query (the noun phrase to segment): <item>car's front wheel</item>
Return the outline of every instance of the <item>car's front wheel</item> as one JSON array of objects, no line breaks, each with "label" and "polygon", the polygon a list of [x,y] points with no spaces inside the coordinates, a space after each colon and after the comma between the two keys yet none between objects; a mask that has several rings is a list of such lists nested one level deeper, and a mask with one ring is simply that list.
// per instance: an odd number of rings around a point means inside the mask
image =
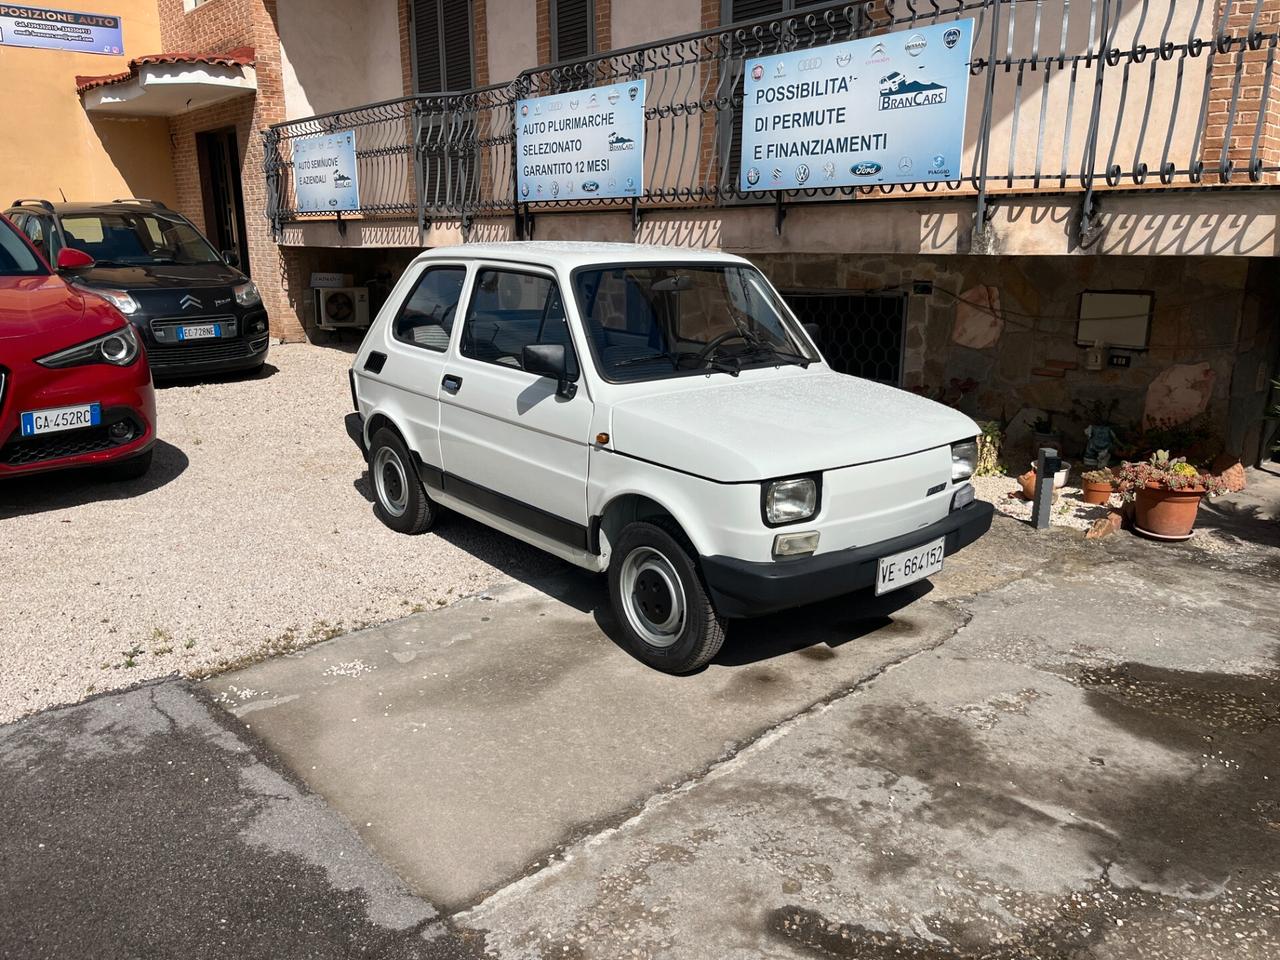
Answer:
[{"label": "car's front wheel", "polygon": [[384,427],[375,432],[370,443],[369,468],[375,501],[374,512],[387,527],[401,533],[415,535],[427,531],[436,520],[437,508],[427,496],[414,467],[408,450],[399,436],[392,430]]},{"label": "car's front wheel", "polygon": [[660,519],[655,522],[634,522],[623,529],[612,551],[609,573],[610,594],[614,611],[634,656],[649,665],[669,673],[687,673],[701,668],[716,655],[724,641],[724,622],[715,611],[695,562],[691,545],[676,524]]}]

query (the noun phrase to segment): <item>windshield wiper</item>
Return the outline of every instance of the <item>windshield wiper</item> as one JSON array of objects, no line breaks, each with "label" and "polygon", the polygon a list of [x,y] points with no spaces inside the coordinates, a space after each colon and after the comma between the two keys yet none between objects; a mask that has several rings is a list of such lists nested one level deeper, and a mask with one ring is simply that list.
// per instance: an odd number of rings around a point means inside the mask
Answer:
[{"label": "windshield wiper", "polygon": [[741,366],[740,362],[730,362],[728,359],[713,355],[706,358],[707,365],[721,371],[729,373],[736,378],[741,372]]},{"label": "windshield wiper", "polygon": [[612,363],[611,366],[615,368],[626,367],[656,360],[667,360],[671,362],[674,368],[678,368],[679,364],[678,358],[672,354],[668,353],[655,353],[652,354],[634,357]]}]

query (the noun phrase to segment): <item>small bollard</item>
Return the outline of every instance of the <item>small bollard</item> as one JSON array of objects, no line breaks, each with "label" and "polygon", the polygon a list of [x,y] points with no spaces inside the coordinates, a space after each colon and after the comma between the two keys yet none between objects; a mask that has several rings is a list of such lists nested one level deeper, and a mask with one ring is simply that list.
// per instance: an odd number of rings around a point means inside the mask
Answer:
[{"label": "small bollard", "polygon": [[1039,448],[1032,513],[1032,522],[1035,529],[1040,530],[1048,529],[1051,521],[1051,510],[1053,499],[1054,476],[1061,467],[1061,460],[1055,448]]}]

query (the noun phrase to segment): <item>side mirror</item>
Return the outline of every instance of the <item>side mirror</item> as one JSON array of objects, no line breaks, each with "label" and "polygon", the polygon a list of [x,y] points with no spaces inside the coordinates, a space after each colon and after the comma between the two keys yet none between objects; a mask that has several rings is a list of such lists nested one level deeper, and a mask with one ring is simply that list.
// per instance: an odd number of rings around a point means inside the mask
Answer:
[{"label": "side mirror", "polygon": [[240,265],[239,257],[237,252],[233,250],[225,250],[221,252],[221,256],[226,264],[234,268],[238,268]]},{"label": "side mirror", "polygon": [[93,258],[86,253],[78,249],[64,246],[59,252],[56,259],[56,269],[61,270],[71,270],[82,269],[94,266],[95,262]]},{"label": "side mirror", "polygon": [[521,360],[523,369],[527,372],[557,380],[557,395],[570,400],[576,393],[577,385],[567,377],[567,358],[565,346],[561,344],[532,344],[523,347]]}]

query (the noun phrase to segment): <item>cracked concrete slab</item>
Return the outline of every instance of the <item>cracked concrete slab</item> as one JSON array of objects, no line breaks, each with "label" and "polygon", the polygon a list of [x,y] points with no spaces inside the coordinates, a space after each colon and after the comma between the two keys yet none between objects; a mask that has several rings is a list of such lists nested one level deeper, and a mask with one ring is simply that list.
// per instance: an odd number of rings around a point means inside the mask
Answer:
[{"label": "cracked concrete slab", "polygon": [[955,636],[892,667],[857,691],[785,724],[688,787],[655,798],[630,821],[570,846],[555,862],[453,918],[501,958],[672,958],[842,957],[944,960],[1083,957],[1274,958],[1280,937],[1280,621],[1275,574],[1268,564],[1250,568],[1121,540],[1103,547],[1055,538],[1056,558],[1031,575],[963,602],[971,617]]},{"label": "cracked concrete slab", "polygon": [[930,587],[736,625],[718,661],[696,676],[673,677],[643,667],[613,642],[602,580],[582,575],[531,585],[514,584],[445,609],[342,638],[208,681],[217,698],[316,790],[357,825],[363,838],[422,895],[445,908],[456,910],[540,865],[563,844],[630,815],[650,796],[697,775],[777,723],[862,681],[889,663],[941,641],[964,621],[951,606],[919,600]]},{"label": "cracked concrete slab", "polygon": [[104,697],[0,727],[0,957],[206,957],[339,958],[384,956],[429,927],[438,935],[437,948],[411,954],[423,957],[460,957],[458,943],[429,904],[416,897],[361,842],[349,825],[277,767],[184,684],[172,681]]}]

